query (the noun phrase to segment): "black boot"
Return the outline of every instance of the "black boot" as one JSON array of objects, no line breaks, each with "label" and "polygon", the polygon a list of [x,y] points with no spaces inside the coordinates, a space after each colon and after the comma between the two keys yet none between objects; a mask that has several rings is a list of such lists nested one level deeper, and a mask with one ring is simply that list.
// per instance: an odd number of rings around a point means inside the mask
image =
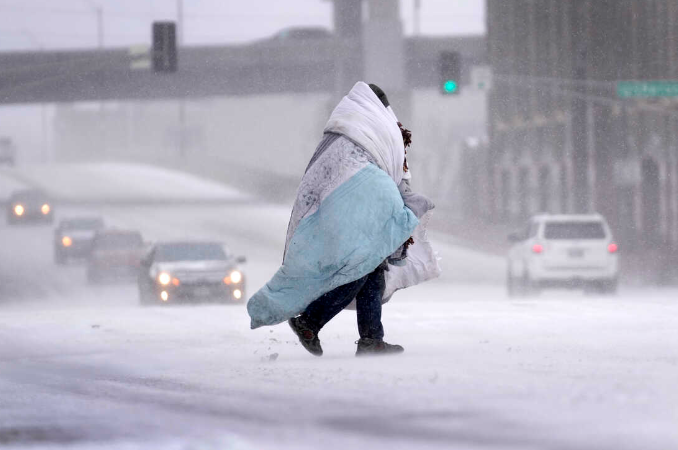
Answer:
[{"label": "black boot", "polygon": [[381,339],[362,338],[356,342],[357,345],[356,356],[377,355],[397,354],[404,352],[404,348],[401,346],[387,343]]},{"label": "black boot", "polygon": [[297,317],[294,317],[288,320],[289,325],[293,331],[298,337],[303,347],[310,353],[316,356],[322,356],[323,352],[320,342],[317,336],[317,332],[306,324],[306,323],[301,316]]}]

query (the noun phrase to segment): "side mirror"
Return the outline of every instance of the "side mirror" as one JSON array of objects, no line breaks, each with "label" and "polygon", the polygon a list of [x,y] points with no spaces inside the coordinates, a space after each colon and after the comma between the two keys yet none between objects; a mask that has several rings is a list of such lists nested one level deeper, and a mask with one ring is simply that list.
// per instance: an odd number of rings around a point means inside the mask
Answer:
[{"label": "side mirror", "polygon": [[236,262],[239,263],[243,264],[247,262],[247,260],[245,256],[239,256],[236,258]]},{"label": "side mirror", "polygon": [[518,232],[513,232],[508,235],[508,241],[514,243],[520,242],[524,240],[522,234]]}]

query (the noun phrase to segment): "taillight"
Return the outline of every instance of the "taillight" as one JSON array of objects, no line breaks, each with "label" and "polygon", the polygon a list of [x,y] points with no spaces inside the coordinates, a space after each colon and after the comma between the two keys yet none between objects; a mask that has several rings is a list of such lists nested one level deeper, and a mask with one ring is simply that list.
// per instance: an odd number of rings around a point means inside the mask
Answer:
[{"label": "taillight", "polygon": [[537,254],[541,254],[544,250],[544,249],[543,245],[539,244],[534,244],[532,247],[532,252]]},{"label": "taillight", "polygon": [[610,243],[608,246],[608,252],[611,253],[616,253],[618,250],[618,245],[615,243]]}]

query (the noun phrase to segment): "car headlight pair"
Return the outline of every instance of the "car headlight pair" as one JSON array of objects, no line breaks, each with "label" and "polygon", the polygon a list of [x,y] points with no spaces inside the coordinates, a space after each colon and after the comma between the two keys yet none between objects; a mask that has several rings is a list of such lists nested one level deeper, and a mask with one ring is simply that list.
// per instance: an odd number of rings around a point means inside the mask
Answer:
[{"label": "car headlight pair", "polygon": [[163,286],[167,286],[171,284],[175,285],[173,286],[177,286],[180,284],[180,280],[176,277],[172,277],[169,273],[165,272],[161,272],[158,276],[157,279],[158,283],[159,283]]},{"label": "car headlight pair", "polygon": [[[19,204],[15,205],[13,210],[16,216],[22,216],[25,212],[25,208],[22,204]],[[43,204],[41,207],[41,211],[43,215],[46,215],[50,213],[51,209],[51,207],[47,204]]]},{"label": "car headlight pair", "polygon": [[240,271],[234,270],[236,271],[231,272],[229,276],[225,277],[223,280],[225,284],[236,284],[241,282],[242,280],[242,274]]},{"label": "car headlight pair", "polygon": [[[172,277],[170,273],[166,272],[161,272],[157,277],[158,283],[163,286],[167,286],[171,284],[177,286],[180,284],[180,280],[176,277]],[[236,271],[231,272],[230,275],[224,278],[223,281],[226,284],[237,284],[241,282],[243,277],[240,271],[234,270]]]}]

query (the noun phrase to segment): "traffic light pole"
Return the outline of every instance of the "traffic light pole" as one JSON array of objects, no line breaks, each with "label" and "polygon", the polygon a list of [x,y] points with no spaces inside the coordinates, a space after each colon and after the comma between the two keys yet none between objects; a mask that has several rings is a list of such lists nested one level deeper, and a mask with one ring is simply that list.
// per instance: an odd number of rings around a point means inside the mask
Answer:
[{"label": "traffic light pole", "polygon": [[104,43],[104,30],[103,13],[103,9],[101,6],[97,6],[96,9],[97,20],[98,38],[98,47],[103,49]]}]

